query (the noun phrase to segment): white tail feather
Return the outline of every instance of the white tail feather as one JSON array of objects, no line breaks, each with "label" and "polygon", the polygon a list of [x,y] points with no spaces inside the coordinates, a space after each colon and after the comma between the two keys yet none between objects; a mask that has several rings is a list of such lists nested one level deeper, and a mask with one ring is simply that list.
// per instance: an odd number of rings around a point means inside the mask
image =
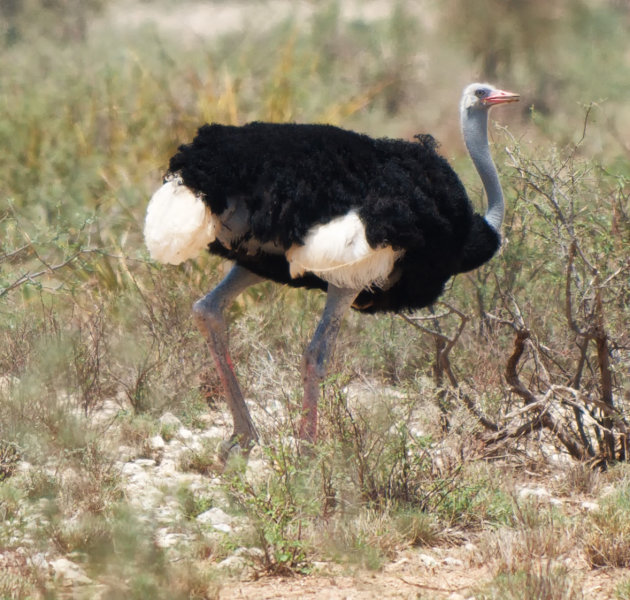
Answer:
[{"label": "white tail feather", "polygon": [[147,208],[144,229],[145,242],[151,257],[160,262],[178,265],[188,259],[197,257],[216,237],[216,230],[219,225],[218,221],[209,209],[197,195],[175,178],[168,181],[154,193]]},{"label": "white tail feather", "polygon": [[346,215],[334,219],[327,224],[315,226],[307,235],[303,245],[290,247],[286,255],[290,265],[290,275],[295,278],[308,271],[335,285],[357,290],[382,285],[392,270],[398,254],[390,246],[374,249],[368,244],[365,234],[365,228],[355,210]]}]

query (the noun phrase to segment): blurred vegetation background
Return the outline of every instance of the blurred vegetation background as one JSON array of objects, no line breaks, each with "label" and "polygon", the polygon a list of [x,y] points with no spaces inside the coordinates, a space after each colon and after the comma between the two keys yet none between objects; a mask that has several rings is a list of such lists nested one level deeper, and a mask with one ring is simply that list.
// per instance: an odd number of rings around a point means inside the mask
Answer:
[{"label": "blurred vegetation background", "polygon": [[[420,405],[436,405],[443,416],[435,435],[446,435],[457,409],[467,402],[510,437],[511,429],[501,420],[519,405],[553,397],[576,418],[566,422],[563,440],[542,417],[529,428],[547,428],[559,452],[605,464],[627,460],[625,426],[630,398],[629,184],[630,178],[630,4],[622,0],[444,0],[286,2],[281,0],[193,2],[86,0],[0,0],[0,433],[0,439],[36,467],[57,464],[49,478],[9,492],[35,504],[45,496],[57,499],[54,512],[60,523],[87,512],[120,511],[120,495],[108,496],[95,508],[62,495],[62,465],[91,469],[108,450],[107,439],[88,420],[109,398],[119,403],[124,435],[141,441],[156,430],[155,419],[168,408],[193,426],[221,391],[189,316],[191,303],[219,281],[225,269],[211,256],[176,268],[148,262],[141,235],[145,207],[174,150],[205,121],[240,124],[255,120],[331,123],[377,136],[410,138],[419,131],[433,134],[460,175],[479,210],[483,210],[482,188],[461,144],[457,108],[462,87],[470,81],[485,80],[522,94],[520,105],[494,111],[491,136],[508,203],[504,250],[474,275],[457,278],[443,299],[466,317],[466,328],[454,338],[459,323],[458,312],[419,328],[395,316],[348,318],[332,370],[345,382],[366,377],[400,388]],[[322,297],[266,284],[249,291],[232,307],[234,356],[249,398],[299,400],[299,357],[322,306]],[[57,535],[57,550],[70,552],[80,544],[74,537]],[[514,350],[515,329],[530,335],[524,356]],[[388,493],[373,480],[363,499]],[[101,468],[94,477],[101,487],[115,489]],[[331,409],[329,432],[345,420]],[[443,356],[446,338],[458,340]],[[374,473],[389,472],[383,465],[372,465]],[[263,436],[263,444],[275,438],[272,430]],[[566,417],[558,412],[554,427]]]}]

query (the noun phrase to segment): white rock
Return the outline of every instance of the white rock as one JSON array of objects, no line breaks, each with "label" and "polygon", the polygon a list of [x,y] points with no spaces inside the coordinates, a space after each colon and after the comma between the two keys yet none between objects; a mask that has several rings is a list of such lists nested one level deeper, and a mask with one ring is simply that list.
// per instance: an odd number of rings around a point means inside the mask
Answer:
[{"label": "white rock", "polygon": [[92,583],[92,580],[88,577],[80,566],[73,562],[63,557],[62,557],[50,562],[50,565],[53,569],[57,578],[61,579],[66,585],[87,585]]},{"label": "white rock", "polygon": [[156,466],[156,461],[152,459],[144,458],[139,458],[134,461],[136,465],[144,469],[149,469]]},{"label": "white rock", "polygon": [[271,468],[268,462],[263,459],[249,458],[246,467],[246,478],[248,482],[258,482],[262,481],[270,475]]},{"label": "white rock", "polygon": [[182,543],[187,543],[190,541],[188,535],[181,533],[170,532],[165,528],[156,531],[155,542],[158,547],[165,549],[172,548]]},{"label": "white rock", "polygon": [[[150,508],[162,503],[164,493],[157,487],[155,487],[161,483],[160,479],[155,482],[152,472],[132,463],[128,463],[123,469],[123,473],[127,475],[127,480],[125,490],[127,496],[131,502],[140,507]],[[133,467],[128,466],[133,464]]]},{"label": "white rock", "polygon": [[16,474],[28,474],[28,473],[33,471],[33,467],[34,468],[32,464],[26,461],[19,461],[16,465]]},{"label": "white rock", "polygon": [[175,459],[179,457],[183,452],[189,449],[178,439],[173,438],[168,444],[166,450],[167,455]]},{"label": "white rock", "polygon": [[15,385],[16,387],[19,383],[19,378],[7,375],[0,377],[0,393],[6,394],[8,395]]},{"label": "white rock", "polygon": [[206,430],[200,433],[200,437],[206,439],[220,439],[224,437],[225,433],[225,428],[215,426],[211,426]]},{"label": "white rock", "polygon": [[244,570],[247,566],[247,562],[245,558],[235,555],[233,555],[216,564],[219,569],[238,572]]},{"label": "white rock", "polygon": [[45,556],[45,554],[41,552],[31,555],[30,561],[34,568],[44,571],[48,571],[49,567],[49,563]]},{"label": "white rock", "polygon": [[519,490],[518,495],[520,499],[532,498],[537,498],[543,500],[549,500],[551,497],[551,495],[547,489],[541,487],[535,488],[530,488],[524,487]]},{"label": "white rock", "polygon": [[187,450],[197,453],[202,453],[203,449],[204,449],[203,445],[197,436],[193,436],[188,439],[184,440],[183,438],[181,441],[185,446]]},{"label": "white rock", "polygon": [[464,566],[464,562],[460,559],[448,556],[441,560],[444,565],[453,568],[460,568]]},{"label": "white rock", "polygon": [[166,444],[164,440],[161,435],[152,436],[148,441],[149,448],[153,450],[159,451],[165,448]]},{"label": "white rock", "polygon": [[599,508],[599,504],[595,502],[587,501],[582,501],[580,507],[584,510],[588,512],[597,511]]},{"label": "white rock", "polygon": [[128,477],[132,478],[144,473],[142,467],[134,462],[126,462],[122,467],[121,471],[122,475]]},{"label": "white rock", "polygon": [[232,517],[224,512],[223,510],[217,507],[213,507],[197,516],[196,520],[200,523],[212,526],[214,529],[226,533],[232,532]]},{"label": "white rock", "polygon": [[438,566],[438,561],[433,557],[427,554],[421,553],[417,556],[422,563],[422,564],[429,568],[434,568]]},{"label": "white rock", "polygon": [[256,547],[242,547],[237,549],[234,553],[235,556],[258,560],[264,559],[265,555],[264,551],[260,548]]},{"label": "white rock", "polygon": [[177,500],[171,500],[163,504],[155,507],[154,518],[158,523],[169,524],[180,522],[184,518],[181,511],[181,506]]},{"label": "white rock", "polygon": [[187,428],[182,426],[178,428],[178,429],[175,435],[177,439],[181,441],[186,444],[188,444],[193,441],[194,437],[192,432]]},{"label": "white rock", "polygon": [[178,467],[178,463],[174,460],[170,458],[164,458],[159,465],[156,470],[156,476],[160,478],[168,478],[178,476],[180,473]]},{"label": "white rock", "polygon": [[117,455],[119,460],[125,463],[133,459],[137,454],[137,449],[131,446],[125,445],[120,445],[117,451]]},{"label": "white rock", "polygon": [[178,429],[182,427],[182,423],[175,415],[170,412],[166,412],[160,417],[159,421],[162,426],[172,427]]}]

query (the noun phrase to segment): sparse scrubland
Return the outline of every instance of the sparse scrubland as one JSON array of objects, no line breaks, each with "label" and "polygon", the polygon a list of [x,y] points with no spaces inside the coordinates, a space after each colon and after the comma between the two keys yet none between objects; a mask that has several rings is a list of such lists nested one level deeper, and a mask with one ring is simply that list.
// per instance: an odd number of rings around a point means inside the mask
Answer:
[{"label": "sparse scrubland", "polygon": [[[147,2],[134,5],[134,20],[125,21],[125,2],[17,1],[0,3],[0,583],[0,598],[423,598],[534,599],[630,598],[630,474],[627,431],[630,405],[630,106],[622,74],[630,69],[630,12],[625,3],[603,0],[511,2],[269,3],[275,17],[261,27],[264,2],[240,2],[247,27],[187,36],[185,15],[202,4]],[[175,148],[203,122],[242,123],[253,120],[328,122],[380,136],[410,137],[417,132],[434,133],[482,211],[481,186],[459,140],[457,102],[464,83],[481,78],[522,93],[521,111],[497,110],[491,132],[508,206],[502,251],[487,266],[452,281],[440,304],[419,314],[373,317],[347,316],[321,400],[321,441],[309,457],[299,456],[294,439],[301,395],[299,361],[323,305],[323,294],[263,284],[249,290],[230,308],[232,351],[262,440],[246,464],[217,465],[216,446],[228,433],[220,383],[190,316],[191,303],[219,282],[226,267],[210,255],[175,268],[148,261],[141,234],[145,206]],[[234,4],[217,2],[200,8],[220,11]]]}]

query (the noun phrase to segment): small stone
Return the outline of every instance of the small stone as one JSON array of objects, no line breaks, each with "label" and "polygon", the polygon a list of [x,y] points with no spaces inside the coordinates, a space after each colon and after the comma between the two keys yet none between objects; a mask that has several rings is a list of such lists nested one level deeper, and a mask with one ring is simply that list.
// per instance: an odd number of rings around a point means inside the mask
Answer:
[{"label": "small stone", "polygon": [[438,566],[438,561],[433,557],[427,554],[422,553],[418,555],[419,560],[421,561],[423,565],[429,568],[434,568]]},{"label": "small stone", "polygon": [[446,566],[453,568],[460,568],[464,566],[464,562],[460,559],[448,556],[443,559],[442,558],[442,563]]},{"label": "small stone", "polygon": [[216,530],[226,533],[230,533],[232,530],[232,517],[227,514],[221,509],[217,507],[213,507],[197,516],[196,520],[200,523],[212,526]]},{"label": "small stone", "polygon": [[[311,565],[313,570],[316,572],[323,572],[329,569],[330,565],[329,563],[322,561],[312,561]],[[263,554],[264,556],[264,551]]]},{"label": "small stone", "polygon": [[182,427],[182,423],[175,415],[170,412],[166,412],[160,417],[159,421],[162,426],[177,428],[178,429]]}]

